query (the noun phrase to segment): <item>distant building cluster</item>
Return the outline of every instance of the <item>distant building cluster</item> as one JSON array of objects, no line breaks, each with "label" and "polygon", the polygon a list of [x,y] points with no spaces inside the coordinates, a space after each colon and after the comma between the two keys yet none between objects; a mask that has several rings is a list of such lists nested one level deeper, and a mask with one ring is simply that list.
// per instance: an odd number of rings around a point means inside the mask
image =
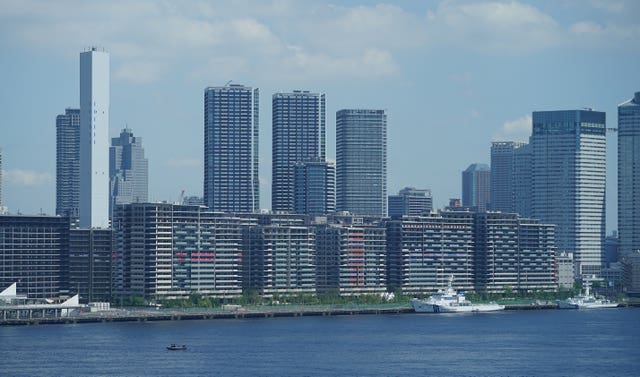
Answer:
[{"label": "distant building cluster", "polygon": [[[272,95],[272,212],[260,212],[259,155],[259,88],[234,84],[204,88],[203,196],[181,196],[178,203],[148,202],[149,165],[140,138],[127,126],[109,143],[110,86],[108,53],[94,48],[80,53],[80,108],[68,108],[56,118],[56,216],[0,215],[0,248],[4,260],[0,270],[0,290],[19,280],[18,289],[35,298],[80,293],[83,300],[102,300],[129,295],[157,298],[185,297],[194,292],[215,297],[235,297],[252,290],[268,297],[297,294],[380,294],[394,289],[406,294],[428,293],[444,286],[452,275],[457,288],[481,292],[546,291],[571,288],[576,278],[596,275],[608,280],[623,280],[628,293],[640,293],[640,203],[640,92],[618,107],[618,237],[605,240],[606,127],[605,113],[588,109],[532,112],[532,132],[528,143],[504,140],[491,143],[490,164],[474,163],[462,172],[461,200],[455,198],[444,210],[435,210],[430,189],[406,187],[395,194],[387,194],[387,111],[379,109],[343,109],[336,112],[336,161],[326,157],[326,94],[300,90]],[[2,155],[0,149],[0,210],[2,206]]]}]

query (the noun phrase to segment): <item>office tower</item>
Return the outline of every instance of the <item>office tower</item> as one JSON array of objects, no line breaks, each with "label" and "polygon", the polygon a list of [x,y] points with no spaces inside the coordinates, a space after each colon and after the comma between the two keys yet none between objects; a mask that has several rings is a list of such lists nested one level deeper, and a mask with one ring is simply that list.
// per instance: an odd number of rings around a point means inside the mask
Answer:
[{"label": "office tower", "polygon": [[0,148],[0,213],[1,215],[3,210],[2,203],[2,148]]},{"label": "office tower", "polygon": [[293,91],[293,93],[275,93],[272,98],[272,117],[273,121],[272,150],[272,211],[294,211],[294,171],[296,164],[312,161],[325,162],[325,95],[303,91]]},{"label": "office tower", "polygon": [[425,216],[429,214],[433,208],[433,202],[430,189],[418,189],[411,187],[406,187],[399,191],[398,195],[390,195],[388,198],[388,214],[390,217],[399,216]]},{"label": "office tower", "polygon": [[514,152],[514,211],[524,217],[531,217],[532,210],[531,205],[532,201],[531,186],[532,173],[531,169],[531,145],[527,144],[517,148]]},{"label": "office tower", "polygon": [[80,204],[79,208],[80,226],[84,228],[105,228],[109,226],[109,111],[110,91],[109,54],[94,47],[80,54],[80,182],[79,190]]},{"label": "office tower", "polygon": [[69,268],[69,288],[71,295],[79,294],[81,302],[108,301],[112,298],[112,266],[113,234],[112,229],[71,229],[69,236]]},{"label": "office tower", "polygon": [[65,217],[53,216],[44,216],[0,215],[0,256],[2,256],[2,266],[0,270],[0,290],[18,281],[17,289],[19,294],[26,295],[30,298],[55,298],[69,293],[68,274],[69,222]]},{"label": "office tower", "polygon": [[142,146],[142,138],[133,136],[132,129],[125,128],[121,131],[120,136],[116,138],[112,138],[111,146],[109,150],[110,206],[110,216],[115,205],[136,202],[148,202],[148,161],[144,155],[144,150]]},{"label": "office tower", "polygon": [[79,216],[80,186],[80,109],[73,109],[67,108],[64,113],[56,117],[56,214],[78,220]]},{"label": "office tower", "polygon": [[477,163],[475,164],[471,164],[462,174],[462,205],[473,209],[477,211],[487,211],[490,198],[491,171],[488,165]]},{"label": "office tower", "polygon": [[314,161],[312,162],[305,162],[296,164],[294,171],[294,211],[298,214],[305,214],[313,216],[320,216],[335,211],[335,167],[332,163],[326,162]]},{"label": "office tower", "polygon": [[336,181],[337,201],[336,206],[338,211],[346,211],[359,215],[385,216],[387,203],[386,186],[387,164],[386,139],[387,116],[384,110],[372,110],[353,109],[338,111],[336,115],[336,136],[337,172]]},{"label": "office tower", "polygon": [[626,254],[640,249],[640,92],[636,92],[633,99],[625,102],[618,106],[618,218],[619,250],[621,254]]},{"label": "office tower", "polygon": [[509,141],[502,141],[500,142],[493,142],[491,146],[490,191],[490,209],[505,212],[515,212],[516,204],[516,151],[521,148],[527,145],[526,143]]},{"label": "office tower", "polygon": [[533,131],[530,140],[532,151],[531,159],[532,171],[532,217],[547,223],[556,224],[556,237],[558,251],[573,252],[577,275],[599,275],[605,230],[605,160],[606,142],[605,113],[588,110],[549,111],[533,112]]},{"label": "office tower", "polygon": [[204,92],[204,132],[205,136],[204,149],[204,204],[215,211],[232,212],[255,212],[259,209],[258,144],[259,112],[259,90],[240,85],[232,84],[221,87],[207,87]]}]

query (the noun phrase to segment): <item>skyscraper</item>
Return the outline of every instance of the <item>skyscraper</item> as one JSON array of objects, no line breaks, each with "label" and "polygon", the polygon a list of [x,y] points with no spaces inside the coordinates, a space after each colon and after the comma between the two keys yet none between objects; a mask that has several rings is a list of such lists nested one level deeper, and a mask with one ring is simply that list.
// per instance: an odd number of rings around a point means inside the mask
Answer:
[{"label": "skyscraper", "polygon": [[335,165],[329,162],[313,161],[311,162],[302,162],[295,165],[294,172],[294,209],[295,213],[316,216],[324,215],[331,212],[335,211]]},{"label": "skyscraper", "polygon": [[207,87],[204,92],[204,132],[205,136],[204,149],[204,204],[215,211],[232,212],[253,212],[259,210],[258,145],[259,115],[259,90],[240,85],[233,84],[220,87]]},{"label": "skyscraper", "polygon": [[68,216],[74,219],[79,219],[80,183],[80,109],[73,109],[67,108],[64,114],[56,116],[56,215]]},{"label": "skyscraper", "polygon": [[294,171],[296,164],[311,161],[318,161],[323,162],[325,158],[325,95],[296,90],[291,93],[275,93],[272,98],[273,113],[272,164],[272,211],[294,211]]},{"label": "skyscraper", "polygon": [[0,214],[1,214],[3,210],[2,203],[2,148],[0,148]]},{"label": "skyscraper", "polygon": [[521,148],[527,145],[526,143],[510,141],[503,141],[499,142],[493,142],[491,147],[490,196],[490,206],[492,210],[507,212],[514,212],[516,207],[516,151]]},{"label": "skyscraper", "polygon": [[144,150],[142,146],[142,138],[133,136],[132,129],[125,128],[121,132],[119,138],[113,138],[109,152],[110,200],[110,216],[112,213],[113,209],[116,204],[126,204],[136,202],[146,202],[148,199],[148,161],[144,155]]},{"label": "skyscraper", "polygon": [[386,146],[387,140],[386,134],[387,122],[387,116],[384,110],[349,109],[338,111],[336,115],[336,139],[337,175],[336,180],[337,202],[337,211],[348,211],[354,214],[376,216],[385,216],[387,200],[386,192],[387,158]]},{"label": "skyscraper", "polygon": [[490,198],[491,171],[488,165],[477,163],[475,164],[471,164],[462,174],[462,205],[481,212],[487,210]]},{"label": "skyscraper", "polygon": [[624,255],[640,249],[640,92],[636,92],[633,99],[618,105],[618,218],[619,252]]},{"label": "skyscraper", "polygon": [[531,159],[531,144],[526,144],[514,150],[514,196],[515,200],[514,207],[515,212],[519,214],[523,217],[532,217],[531,202],[531,179],[532,174]]},{"label": "skyscraper", "polygon": [[109,227],[109,111],[110,91],[109,54],[94,47],[88,51],[82,52],[80,56],[80,178],[79,194],[80,200],[79,210],[81,227],[104,228]]},{"label": "skyscraper", "polygon": [[531,161],[532,171],[532,216],[544,222],[558,225],[556,230],[557,250],[573,252],[577,275],[599,274],[605,234],[605,168],[606,136],[605,113],[588,110],[549,111],[533,112],[533,132],[530,140],[532,149]]}]

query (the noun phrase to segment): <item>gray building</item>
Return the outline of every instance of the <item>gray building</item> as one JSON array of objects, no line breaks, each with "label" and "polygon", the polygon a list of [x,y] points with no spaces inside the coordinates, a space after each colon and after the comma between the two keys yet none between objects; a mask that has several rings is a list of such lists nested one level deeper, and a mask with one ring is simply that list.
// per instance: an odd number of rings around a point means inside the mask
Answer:
[{"label": "gray building", "polygon": [[258,142],[259,130],[259,90],[240,85],[232,84],[222,87],[207,87],[204,91],[204,204],[215,211],[230,212],[254,212],[259,210]]},{"label": "gray building", "polygon": [[125,127],[117,138],[112,138],[111,146],[109,150],[110,203],[110,218],[115,205],[136,202],[144,202],[148,201],[148,161],[144,155],[144,150],[142,146],[142,138],[134,136],[131,129]]},{"label": "gray building", "polygon": [[387,271],[388,285],[392,288],[400,289],[404,294],[416,294],[432,292],[445,287],[450,276],[454,276],[454,284],[457,289],[473,290],[475,281],[475,261],[474,220],[472,212],[460,210],[456,211],[433,213],[425,217],[411,217],[407,216],[397,219],[392,219],[386,223],[387,231]]},{"label": "gray building", "polygon": [[466,170],[462,172],[462,206],[470,208],[479,211],[484,211],[488,209],[490,199],[491,179],[491,171],[488,165],[479,163],[470,164]]},{"label": "gray building", "polygon": [[242,295],[242,260],[243,256],[241,226],[245,224],[256,224],[255,219],[243,219],[213,212],[204,207],[161,203],[133,203],[116,206],[113,219],[114,229],[113,278],[114,292],[119,295],[128,295],[135,294],[150,298],[157,297],[185,297],[194,291],[212,297],[232,297]]},{"label": "gray building", "polygon": [[337,201],[336,206],[338,211],[346,211],[359,215],[385,216],[387,200],[386,184],[387,168],[387,116],[384,110],[372,110],[352,109],[338,111],[336,115],[336,183]]},{"label": "gray building", "polygon": [[532,204],[531,181],[532,177],[531,156],[532,145],[528,144],[517,148],[514,152],[514,211],[524,217],[532,217]]},{"label": "gray building", "polygon": [[633,98],[623,103],[618,106],[618,227],[620,246],[620,252],[624,254],[640,250],[640,136],[640,92],[636,92]]},{"label": "gray building", "polygon": [[272,211],[280,211],[293,212],[295,206],[294,171],[297,164],[313,161],[324,162],[326,157],[325,152],[325,95],[296,90],[291,93],[277,93],[273,95],[272,100]]},{"label": "gray building", "polygon": [[605,234],[605,187],[606,169],[605,162],[606,142],[605,113],[589,110],[569,110],[567,111],[549,111],[533,112],[533,130],[530,142],[532,150],[531,162],[532,168],[532,217],[547,223],[556,224],[556,237],[558,250],[573,252],[577,275],[599,275]]},{"label": "gray building", "polygon": [[18,282],[18,294],[27,296],[31,298],[56,298],[60,296],[69,294],[68,265],[69,233],[69,221],[67,217],[53,216],[26,216],[0,215],[0,291],[4,289],[13,283]]},{"label": "gray building", "polygon": [[4,213],[3,212],[2,199],[2,158],[2,148],[0,148],[0,214]]},{"label": "gray building", "polygon": [[245,227],[243,231],[243,248],[245,252],[243,256],[243,286],[245,290],[254,289],[261,295],[271,297],[275,295],[316,294],[315,278],[316,274],[316,255],[315,234],[309,226],[283,225],[257,225]]},{"label": "gray building", "polygon": [[516,212],[516,151],[521,148],[527,145],[526,143],[510,141],[501,141],[499,142],[492,142],[491,148],[490,189],[490,208],[495,211],[512,212]]},{"label": "gray building", "polygon": [[342,223],[331,220],[327,223],[315,225],[317,254],[317,288],[319,293],[332,294],[346,295],[377,294],[386,292],[386,229],[381,224],[354,224]]},{"label": "gray building", "polygon": [[575,268],[573,256],[573,253],[567,252],[558,252],[557,255],[557,263],[558,285],[560,289],[564,289],[569,290],[573,288],[575,281]]},{"label": "gray building", "polygon": [[305,214],[313,216],[317,216],[326,214],[335,211],[335,168],[334,164],[329,162],[314,161],[310,162],[298,163],[294,169],[294,212],[300,214]]},{"label": "gray building", "polygon": [[112,298],[112,268],[113,233],[111,229],[71,229],[69,235],[69,255],[68,259],[69,283],[69,290],[71,294],[79,294],[81,302],[108,301]]},{"label": "gray building", "polygon": [[418,189],[411,187],[405,187],[396,195],[392,195],[388,196],[388,214],[390,217],[407,216],[425,216],[429,214],[433,208],[433,201],[431,191],[427,189]]},{"label": "gray building", "polygon": [[64,113],[56,117],[56,215],[68,216],[75,220],[79,219],[80,161],[80,109],[73,109],[67,108]]},{"label": "gray building", "polygon": [[485,292],[503,292],[509,289],[522,292],[539,291],[553,291],[557,290],[556,269],[555,224],[542,224],[535,220],[522,218],[515,213],[493,212],[475,213],[475,223],[476,289]]}]

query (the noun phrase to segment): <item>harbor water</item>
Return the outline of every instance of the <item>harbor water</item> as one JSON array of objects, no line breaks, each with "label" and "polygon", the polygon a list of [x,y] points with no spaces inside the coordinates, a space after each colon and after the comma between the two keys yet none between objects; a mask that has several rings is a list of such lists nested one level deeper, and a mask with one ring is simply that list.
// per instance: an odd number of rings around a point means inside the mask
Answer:
[{"label": "harbor water", "polygon": [[[420,376],[428,375],[507,376],[640,376],[640,307],[591,310],[544,310],[470,314],[416,314],[179,321],[74,324],[0,327],[0,375],[5,376],[277,376]],[[187,350],[172,351],[165,349],[170,344],[187,345]]]}]

